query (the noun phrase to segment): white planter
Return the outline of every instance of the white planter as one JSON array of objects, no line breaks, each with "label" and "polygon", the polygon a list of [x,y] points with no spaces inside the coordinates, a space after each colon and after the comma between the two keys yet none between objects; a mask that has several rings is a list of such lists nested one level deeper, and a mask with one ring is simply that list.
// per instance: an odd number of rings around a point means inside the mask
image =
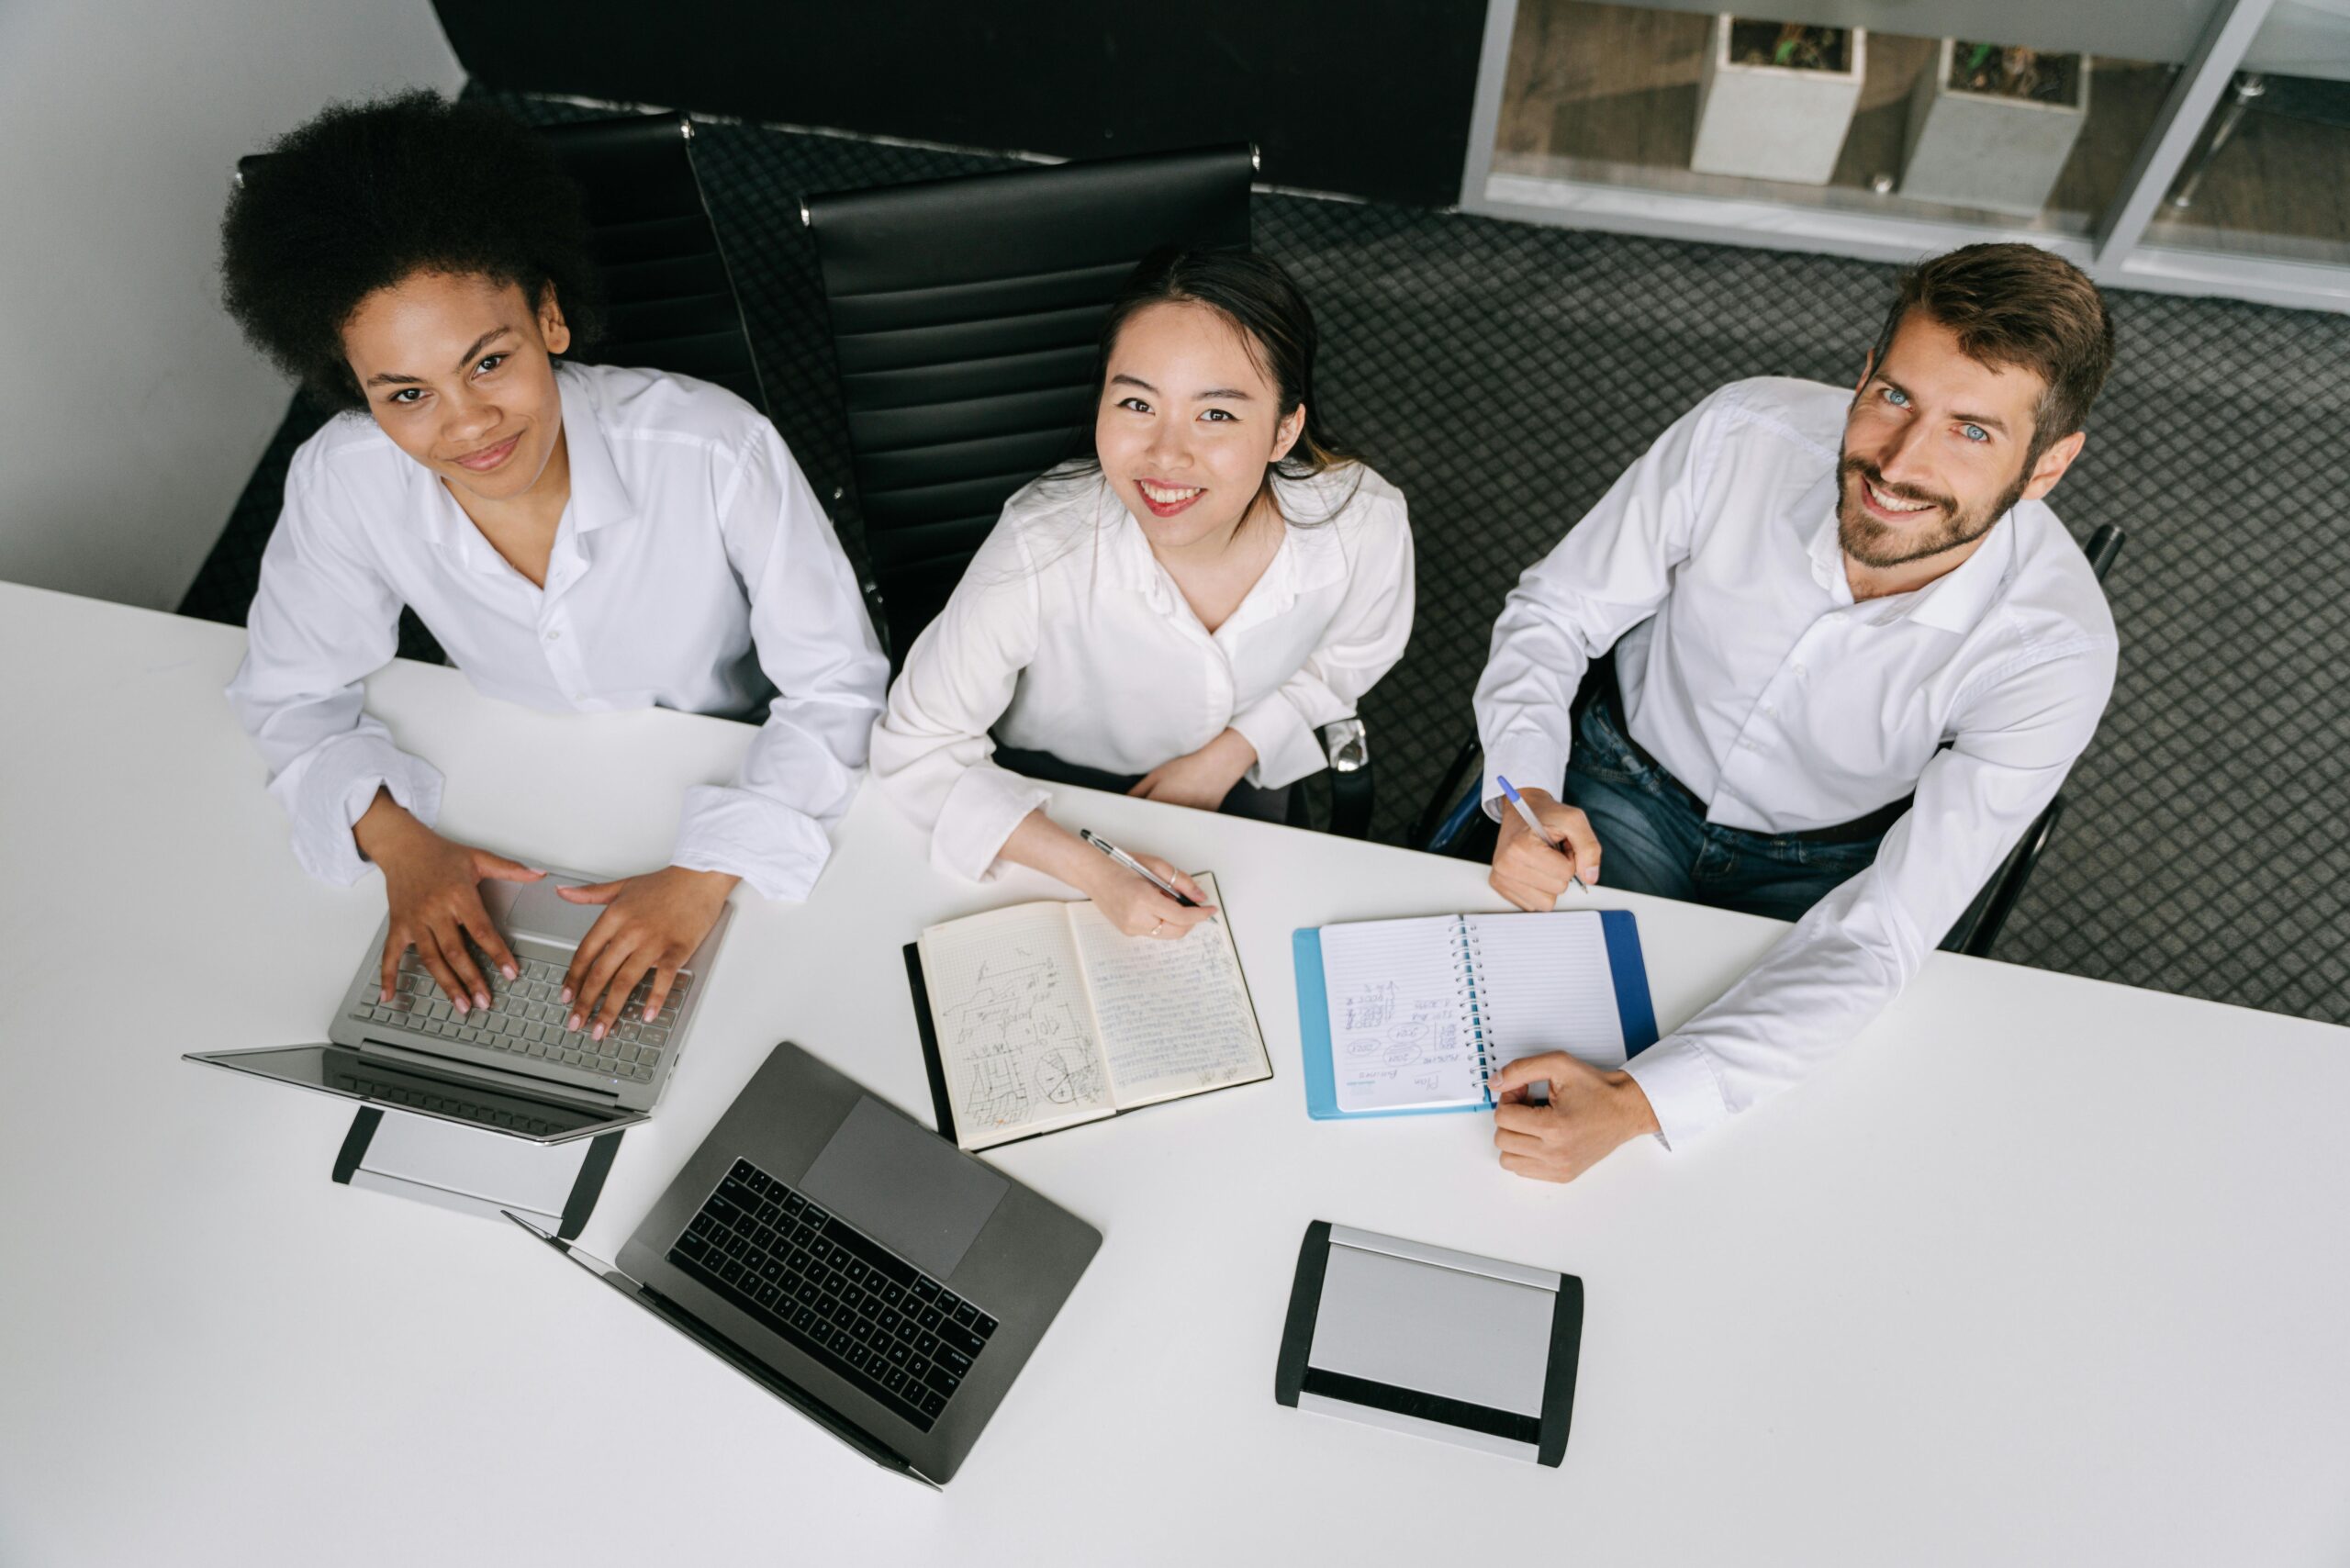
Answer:
[{"label": "white planter", "polygon": [[1913,199],[2031,216],[2042,211],[2085,122],[2088,106],[2091,61],[2086,54],[2079,57],[2075,105],[2051,104],[1950,88],[1955,40],[1946,38],[1912,93],[1899,193]]},{"label": "white planter", "polygon": [[1823,185],[1830,179],[1858,102],[1865,63],[1865,29],[1850,28],[1848,69],[1837,72],[1736,63],[1729,59],[1731,16],[1718,15],[1701,80],[1692,170],[1701,173]]}]

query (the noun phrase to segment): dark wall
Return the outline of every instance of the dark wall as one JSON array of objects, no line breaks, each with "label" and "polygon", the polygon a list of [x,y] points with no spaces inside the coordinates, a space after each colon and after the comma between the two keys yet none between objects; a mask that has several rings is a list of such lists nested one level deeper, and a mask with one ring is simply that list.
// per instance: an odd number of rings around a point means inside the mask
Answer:
[{"label": "dark wall", "polygon": [[1458,196],[1484,7],[1472,0],[912,0],[813,4],[754,0],[434,0],[450,41],[472,79],[492,88],[562,94],[996,150],[1088,157],[1245,140],[1259,145],[1268,183],[1425,206],[1450,206]]}]

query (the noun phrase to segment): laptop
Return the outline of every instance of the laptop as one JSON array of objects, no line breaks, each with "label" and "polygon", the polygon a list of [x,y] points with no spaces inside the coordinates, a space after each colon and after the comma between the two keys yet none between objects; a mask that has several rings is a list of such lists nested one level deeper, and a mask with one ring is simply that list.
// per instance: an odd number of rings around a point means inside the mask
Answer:
[{"label": "laptop", "polygon": [[603,908],[567,902],[554,890],[610,879],[554,870],[534,883],[486,879],[478,885],[487,913],[508,942],[520,972],[509,982],[476,950],[476,960],[492,993],[492,1006],[459,1016],[412,951],[402,954],[395,1002],[381,1003],[381,956],[389,933],[388,913],[361,958],[329,1031],[329,1043],[187,1055],[185,1058],[374,1104],[551,1145],[643,1123],[656,1104],[692,1030],[712,959],[733,914],[730,903],[678,972],[659,1015],[648,1024],[640,1011],[648,988],[640,982],[603,1041],[563,1027],[570,1009],[556,1000],[571,958]]},{"label": "laptop", "polygon": [[957,1148],[794,1045],[778,1044],[621,1249],[616,1265],[596,1259],[510,1213],[515,1223],[712,1352],[877,1463],[937,1486],[953,1477],[1101,1245],[1098,1230]]}]

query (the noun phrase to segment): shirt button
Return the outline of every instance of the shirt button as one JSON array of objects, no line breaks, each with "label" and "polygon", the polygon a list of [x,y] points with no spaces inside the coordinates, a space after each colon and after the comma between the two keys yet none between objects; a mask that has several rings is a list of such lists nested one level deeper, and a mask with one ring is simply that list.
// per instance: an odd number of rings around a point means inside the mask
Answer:
[{"label": "shirt button", "polygon": [[551,630],[545,633],[545,641],[549,643],[559,641],[562,633],[558,630]]}]

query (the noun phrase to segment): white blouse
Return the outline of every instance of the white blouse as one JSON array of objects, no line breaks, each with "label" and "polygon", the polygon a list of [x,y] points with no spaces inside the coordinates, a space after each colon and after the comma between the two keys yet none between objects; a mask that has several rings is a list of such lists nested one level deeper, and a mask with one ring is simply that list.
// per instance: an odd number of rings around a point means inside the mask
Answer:
[{"label": "white blouse", "polygon": [[1366,465],[1351,465],[1303,481],[1276,481],[1287,532],[1264,573],[1229,618],[1212,633],[1202,623],[1109,484],[1097,475],[1058,470],[1015,493],[939,617],[913,643],[872,740],[873,774],[887,794],[932,834],[932,863],[968,878],[985,880],[1006,838],[1047,796],[1035,783],[992,764],[993,745],[1047,752],[1069,763],[1134,776],[1201,748],[1228,727],[1240,731],[1259,755],[1247,778],[1263,789],[1291,784],[1326,765],[1315,730],[1353,713],[1359,700],[1403,655],[1414,610],[1413,546],[1403,495]]},{"label": "white blouse", "polygon": [[436,818],[442,777],[363,711],[363,678],[394,656],[399,607],[408,604],[479,690],[542,711],[595,712],[653,707],[765,720],[733,785],[688,790],[672,864],[737,874],[767,898],[804,898],[830,855],[829,834],[857,788],[888,667],[833,527],[773,426],[742,399],[718,386],[657,372],[567,364],[557,366],[571,485],[542,589],[507,563],[474,526],[438,476],[400,451],[364,411],[337,417],[297,452],[248,623],[250,647],[227,695],[269,764],[272,792],[292,814],[296,856],[315,876],[349,883],[366,869],[350,831],[381,786],[426,823]]}]

